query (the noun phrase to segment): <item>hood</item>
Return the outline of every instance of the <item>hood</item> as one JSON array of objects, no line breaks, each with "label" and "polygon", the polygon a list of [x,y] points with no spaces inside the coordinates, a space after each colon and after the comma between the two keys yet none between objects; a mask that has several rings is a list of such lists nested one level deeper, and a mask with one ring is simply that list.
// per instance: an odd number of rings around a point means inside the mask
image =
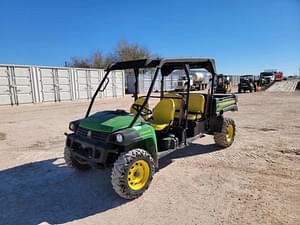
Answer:
[{"label": "hood", "polygon": [[[123,111],[102,111],[104,112],[99,112],[92,115],[87,118],[81,120],[79,126],[83,128],[100,132],[103,132],[112,133],[118,130],[128,127],[132,121],[134,117],[134,115],[128,113]],[[135,124],[139,124],[142,122],[140,118],[138,118]]]}]

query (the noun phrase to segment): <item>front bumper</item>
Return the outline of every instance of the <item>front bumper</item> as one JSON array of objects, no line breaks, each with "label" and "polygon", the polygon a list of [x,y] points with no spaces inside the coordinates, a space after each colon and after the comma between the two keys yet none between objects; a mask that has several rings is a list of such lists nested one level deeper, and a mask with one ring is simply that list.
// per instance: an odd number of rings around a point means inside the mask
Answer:
[{"label": "front bumper", "polygon": [[110,164],[111,159],[118,154],[118,149],[112,144],[100,142],[96,140],[91,139],[79,136],[74,133],[67,135],[66,143],[66,147],[70,150],[72,156],[82,161],[85,161],[89,163],[96,163],[106,165]]},{"label": "front bumper", "polygon": [[241,85],[240,88],[245,89],[250,89],[251,87],[252,86],[245,85]]}]

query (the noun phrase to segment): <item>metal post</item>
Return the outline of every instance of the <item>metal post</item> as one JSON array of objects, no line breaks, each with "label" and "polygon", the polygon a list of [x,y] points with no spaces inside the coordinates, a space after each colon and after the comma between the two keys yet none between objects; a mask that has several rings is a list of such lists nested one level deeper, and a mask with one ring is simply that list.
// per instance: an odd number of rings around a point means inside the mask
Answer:
[{"label": "metal post", "polygon": [[161,89],[160,98],[161,100],[164,96],[164,77],[161,73]]},{"label": "metal post", "polygon": [[134,69],[135,81],[135,87],[134,100],[136,101],[138,97],[139,87],[139,69],[137,68]]},{"label": "metal post", "polygon": [[190,65],[186,64],[184,66],[184,70],[187,77],[188,84],[187,85],[187,93],[185,109],[185,132],[184,130],[185,136],[185,141],[184,139],[185,144],[187,144],[186,140],[187,138],[187,134],[186,134],[188,127],[188,111],[189,101],[190,85],[189,67],[189,66]]},{"label": "metal post", "polygon": [[10,95],[11,106],[13,106],[14,102],[13,94],[13,90],[12,79],[10,71],[10,67],[7,66],[6,69],[7,76],[8,82],[9,95]]},{"label": "metal post", "polygon": [[[212,118],[213,116],[213,104],[214,88],[215,78],[217,74],[215,72],[213,73],[212,74],[211,91],[209,95],[208,93],[207,99],[209,106],[209,117]],[[210,119],[209,122],[210,124]]]}]

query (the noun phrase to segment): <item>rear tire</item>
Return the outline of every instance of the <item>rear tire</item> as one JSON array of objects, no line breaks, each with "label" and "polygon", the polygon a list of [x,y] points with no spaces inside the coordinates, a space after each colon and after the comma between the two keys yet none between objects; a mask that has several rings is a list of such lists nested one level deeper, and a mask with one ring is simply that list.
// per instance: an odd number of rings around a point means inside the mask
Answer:
[{"label": "rear tire", "polygon": [[214,134],[214,138],[215,144],[224,148],[231,146],[234,141],[236,130],[236,128],[234,120],[230,118],[224,118],[221,132],[217,132]]},{"label": "rear tire", "polygon": [[67,147],[65,147],[64,152],[64,159],[67,165],[70,167],[80,170],[87,170],[91,168],[90,165],[86,164],[87,163],[82,163],[77,160],[73,157],[69,148]]},{"label": "rear tire", "polygon": [[116,193],[121,197],[127,199],[133,199],[137,198],[143,194],[148,188],[153,178],[154,172],[155,172],[154,161],[150,154],[146,151],[142,149],[134,149],[130,151],[122,153],[115,162],[112,170],[111,179],[112,186]]}]

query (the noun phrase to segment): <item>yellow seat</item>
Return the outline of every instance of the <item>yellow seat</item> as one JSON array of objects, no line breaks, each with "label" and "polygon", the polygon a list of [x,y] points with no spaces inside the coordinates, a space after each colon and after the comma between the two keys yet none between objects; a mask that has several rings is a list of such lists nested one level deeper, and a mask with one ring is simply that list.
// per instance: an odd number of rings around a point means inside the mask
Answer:
[{"label": "yellow seat", "polygon": [[187,120],[198,120],[202,118],[204,111],[205,103],[205,99],[203,95],[201,94],[195,93],[191,93],[189,96],[188,114]]},{"label": "yellow seat", "polygon": [[152,124],[154,123],[151,124],[155,131],[161,131],[168,127],[169,124]]},{"label": "yellow seat", "polygon": [[[133,103],[139,105],[141,105],[142,106],[145,100],[145,97],[140,97]],[[135,115],[137,114],[137,113],[136,109],[133,108],[133,104],[130,109],[130,113],[131,113]],[[145,114],[147,110],[145,109],[149,109],[149,105],[148,102],[145,106],[145,107],[142,112],[142,113],[144,112]],[[145,115],[142,117],[146,120],[148,119],[150,115]]]},{"label": "yellow seat", "polygon": [[174,102],[175,106],[175,113],[174,117],[176,118],[180,118],[181,116],[182,111],[183,107],[182,108],[183,104],[183,100],[181,95],[174,93],[168,93],[163,96],[168,97],[169,100],[171,97]]},{"label": "yellow seat", "polygon": [[161,131],[173,124],[175,111],[175,104],[173,100],[171,99],[163,99],[154,107],[152,117],[151,124],[155,130],[156,131]]}]

